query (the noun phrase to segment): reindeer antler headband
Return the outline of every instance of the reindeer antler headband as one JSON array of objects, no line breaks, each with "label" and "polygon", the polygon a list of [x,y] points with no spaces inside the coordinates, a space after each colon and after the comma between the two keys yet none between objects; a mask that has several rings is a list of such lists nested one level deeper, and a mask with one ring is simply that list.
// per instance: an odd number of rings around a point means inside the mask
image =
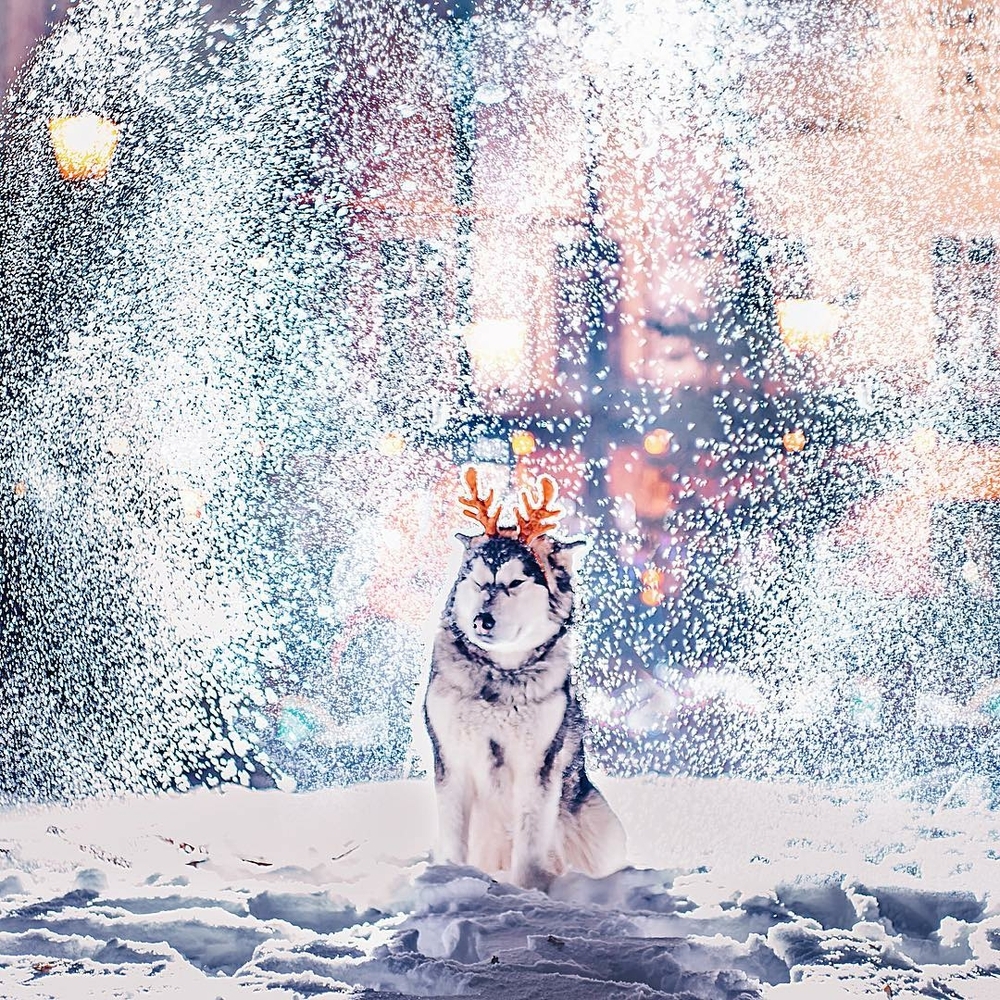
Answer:
[{"label": "reindeer antler headband", "polygon": [[496,491],[491,490],[485,498],[480,497],[477,470],[472,466],[465,471],[464,479],[469,491],[469,496],[460,496],[459,501],[463,508],[463,514],[482,525],[487,536],[499,536],[515,538],[528,547],[545,533],[553,529],[562,514],[562,510],[551,506],[557,494],[557,485],[554,479],[544,474],[537,479],[535,488],[528,486],[521,491],[520,502],[524,509],[523,515],[519,506],[515,508],[516,527],[497,527],[502,508],[499,504],[491,511]]}]

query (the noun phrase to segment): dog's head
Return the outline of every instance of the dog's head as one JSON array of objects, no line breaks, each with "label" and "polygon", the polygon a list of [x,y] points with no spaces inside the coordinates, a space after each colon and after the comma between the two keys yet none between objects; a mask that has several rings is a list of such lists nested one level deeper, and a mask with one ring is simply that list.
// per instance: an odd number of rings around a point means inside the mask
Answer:
[{"label": "dog's head", "polygon": [[525,655],[553,638],[569,621],[573,608],[573,551],[582,541],[560,541],[549,536],[538,539],[529,546],[515,538],[498,535],[469,538],[460,535],[466,546],[464,561],[450,601],[450,609],[455,625],[469,642],[504,659]]}]

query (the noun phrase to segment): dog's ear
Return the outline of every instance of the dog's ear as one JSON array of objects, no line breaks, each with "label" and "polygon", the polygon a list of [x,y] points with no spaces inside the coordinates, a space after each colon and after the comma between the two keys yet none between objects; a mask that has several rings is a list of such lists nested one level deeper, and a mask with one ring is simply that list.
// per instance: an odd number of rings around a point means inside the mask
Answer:
[{"label": "dog's ear", "polygon": [[576,538],[565,540],[551,538],[550,558],[554,564],[572,574],[575,570],[580,559],[585,553],[589,543],[586,538]]}]

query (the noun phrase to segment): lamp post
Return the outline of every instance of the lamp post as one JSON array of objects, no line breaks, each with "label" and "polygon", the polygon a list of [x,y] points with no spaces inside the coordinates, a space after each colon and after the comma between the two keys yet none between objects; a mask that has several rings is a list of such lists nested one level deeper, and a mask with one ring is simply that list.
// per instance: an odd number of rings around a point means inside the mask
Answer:
[{"label": "lamp post", "polygon": [[448,24],[452,65],[453,204],[455,215],[455,258],[454,325],[457,335],[458,400],[445,432],[460,464],[470,460],[511,468],[510,434],[502,419],[484,414],[475,401],[474,382],[481,380],[484,388],[504,380],[513,354],[522,351],[526,332],[521,325],[501,318],[475,323],[473,313],[474,260],[472,243],[475,227],[474,149],[476,141],[475,80],[477,32],[476,0],[433,0],[431,5]]},{"label": "lamp post", "polygon": [[821,300],[811,299],[785,299],[776,303],[777,320],[782,343],[794,355],[817,354],[826,349],[841,325],[843,310],[838,306]]},{"label": "lamp post", "polygon": [[[474,189],[475,97],[475,0],[454,0],[448,12],[452,35],[454,196],[456,212],[455,297],[455,323],[458,331],[466,331],[472,323],[472,292],[473,270],[472,250]],[[468,416],[473,409],[472,370],[470,355],[464,336],[460,336],[458,347],[459,389],[459,419]]]},{"label": "lamp post", "polygon": [[101,179],[106,175],[114,155],[121,133],[119,126],[112,121],[89,112],[84,112],[76,115],[53,118],[47,123],[57,165],[62,179],[70,181]]},{"label": "lamp post", "polygon": [[598,91],[593,79],[588,73],[585,77],[584,119],[585,133],[582,168],[585,200],[578,239],[561,250],[561,265],[581,282],[580,293],[572,295],[581,311],[584,361],[581,397],[587,401],[588,412],[582,415],[583,454],[588,468],[582,500],[596,519],[603,520],[607,490],[601,470],[609,452],[614,432],[613,422],[609,414],[623,398],[622,386],[611,358],[610,342],[613,331],[608,315],[616,295],[611,274],[621,263],[618,245],[604,234],[600,185],[598,175],[601,128],[598,109]]}]

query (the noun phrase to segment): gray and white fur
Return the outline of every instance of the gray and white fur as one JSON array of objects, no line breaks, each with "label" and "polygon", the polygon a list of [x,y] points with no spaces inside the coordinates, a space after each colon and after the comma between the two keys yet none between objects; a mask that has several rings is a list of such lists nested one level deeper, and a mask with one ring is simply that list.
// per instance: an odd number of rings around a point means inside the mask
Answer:
[{"label": "gray and white fur", "polygon": [[585,720],[572,683],[573,549],[576,545],[544,536],[529,547],[511,536],[462,537],[466,546],[462,567],[447,601],[435,640],[423,712],[433,752],[439,819],[438,861],[472,865],[526,887],[545,888],[554,876],[573,869],[599,878],[624,863],[624,833],[620,822],[587,775],[584,757]]}]

